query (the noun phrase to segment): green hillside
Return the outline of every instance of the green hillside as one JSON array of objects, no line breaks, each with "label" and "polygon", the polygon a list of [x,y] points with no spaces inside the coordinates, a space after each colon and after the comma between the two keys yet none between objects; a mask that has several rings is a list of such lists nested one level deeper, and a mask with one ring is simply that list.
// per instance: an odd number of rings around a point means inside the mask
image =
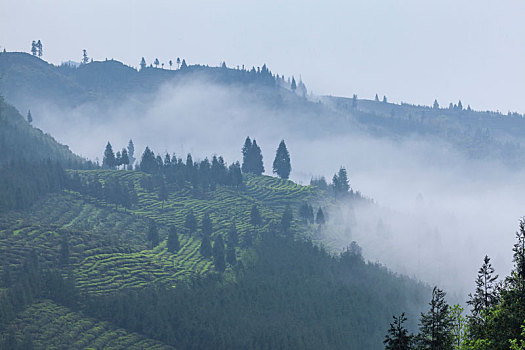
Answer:
[{"label": "green hillside", "polygon": [[[23,335],[28,332],[35,343],[47,348],[64,344],[74,347],[81,344],[97,347],[117,345],[126,348],[126,341],[141,344],[139,339],[115,329],[119,327],[179,348],[255,348],[280,345],[288,348],[310,343],[306,348],[344,348],[350,345],[378,348],[391,315],[403,309],[415,316],[425,301],[425,288],[410,280],[397,277],[382,267],[364,262],[359,253],[350,251],[343,257],[333,256],[310,241],[318,227],[298,220],[298,208],[305,202],[317,207],[333,205],[333,199],[314,187],[298,185],[290,181],[271,177],[245,174],[242,187],[219,185],[206,191],[198,190],[189,182],[167,182],[168,199],[163,203],[159,198],[158,176],[142,172],[124,170],[68,170],[64,186],[34,201],[30,208],[0,213],[0,249],[2,285],[5,297],[0,303],[15,311],[0,315],[5,342],[14,326],[17,339],[23,342]],[[210,239],[216,243],[219,236],[233,249],[238,263],[227,263],[224,273],[217,269],[215,256],[204,257],[201,252],[202,233],[201,222],[206,213],[211,217],[213,232]],[[136,197],[131,205],[116,204],[111,197],[93,195],[87,190],[96,180],[105,187],[115,183],[126,184]],[[281,218],[287,206],[291,206],[295,219],[288,233],[280,229]],[[172,253],[166,248],[169,228],[177,231],[180,248]],[[273,317],[283,328],[286,322],[302,321],[287,335],[270,324]],[[336,330],[323,329],[313,333],[316,316],[303,321],[312,311],[326,325],[333,324]],[[194,212],[199,228],[191,234],[185,226],[186,214]],[[250,213],[255,204],[262,217],[261,224],[254,227],[250,222]],[[152,222],[159,229],[159,245],[153,245],[148,235]],[[49,333],[61,327],[70,335],[58,340],[50,340]],[[90,336],[80,337],[74,332],[81,325],[92,329]],[[230,233],[233,223],[239,236],[238,243],[231,243]],[[38,258],[38,267],[27,267],[32,255]],[[14,290],[29,297],[15,302]],[[277,313],[273,316],[264,315],[272,303]],[[339,308],[347,308],[348,314],[339,314]],[[30,322],[27,315],[32,313],[38,315]],[[247,322],[242,318],[248,314],[254,316]],[[16,284],[28,275],[28,282]],[[141,301],[154,297],[145,306]],[[62,327],[64,318],[72,320]],[[37,327],[40,321],[50,326]],[[355,323],[360,316],[367,320]],[[127,305],[122,309],[113,309],[119,305]],[[230,309],[226,314],[220,305]],[[129,298],[139,298],[131,304]]]}]

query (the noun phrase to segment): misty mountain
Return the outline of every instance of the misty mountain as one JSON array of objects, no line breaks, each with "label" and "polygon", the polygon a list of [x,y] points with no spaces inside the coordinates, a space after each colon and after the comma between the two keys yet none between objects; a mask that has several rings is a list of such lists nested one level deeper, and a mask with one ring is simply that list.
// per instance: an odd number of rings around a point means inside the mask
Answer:
[{"label": "misty mountain", "polygon": [[68,146],[63,145],[59,143],[51,136],[32,126],[16,109],[12,106],[0,99],[0,152],[2,156],[0,159],[0,166],[4,166],[13,161],[20,162],[20,161],[37,162],[48,160],[54,161],[71,166],[77,166],[86,162],[82,158],[72,153]]}]

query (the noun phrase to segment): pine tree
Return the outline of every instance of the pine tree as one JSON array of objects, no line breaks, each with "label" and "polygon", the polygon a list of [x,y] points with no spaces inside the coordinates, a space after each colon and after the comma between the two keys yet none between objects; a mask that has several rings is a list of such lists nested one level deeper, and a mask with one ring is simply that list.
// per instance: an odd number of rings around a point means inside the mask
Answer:
[{"label": "pine tree", "polygon": [[498,285],[496,282],[498,275],[493,275],[495,271],[490,262],[490,258],[486,255],[482,267],[479,269],[476,281],[476,290],[474,295],[470,294],[468,302],[466,303],[472,307],[471,314],[472,315],[469,319],[471,335],[473,334],[477,337],[483,337],[485,332],[486,319],[489,309],[499,301],[499,290]]},{"label": "pine tree", "polygon": [[289,233],[293,219],[293,215],[291,207],[288,204],[285,209],[281,218],[281,229],[283,233]]},{"label": "pine tree", "polygon": [[169,61],[170,71],[172,69],[173,63],[171,59]]},{"label": "pine tree", "polygon": [[89,57],[88,57],[86,49],[83,49],[83,56],[81,62],[81,64],[85,64],[89,63]]},{"label": "pine tree", "polygon": [[252,167],[251,172],[256,175],[260,175],[265,172],[264,171],[263,158],[261,150],[257,144],[255,138],[252,143],[251,151],[250,154],[251,154],[250,159],[251,157]]},{"label": "pine tree", "polygon": [[433,104],[433,108],[435,109],[439,109],[439,104],[437,100],[438,99],[435,99]]},{"label": "pine tree", "polygon": [[37,53],[38,57],[42,57],[43,53],[43,46],[41,40],[38,40],[38,42],[36,44]]},{"label": "pine tree", "polygon": [[156,59],[155,57],[154,64],[156,67],[157,69],[160,63],[157,57]]},{"label": "pine tree", "polygon": [[103,167],[107,168],[112,169],[115,167],[116,163],[116,159],[111,145],[108,141],[104,154],[103,161]]},{"label": "pine tree", "polygon": [[432,298],[429,304],[431,309],[426,314],[422,313],[420,321],[420,331],[418,338],[421,349],[438,350],[453,350],[453,321],[449,312],[449,306],[445,300],[446,293],[434,286],[432,293]]},{"label": "pine tree", "polygon": [[181,61],[179,57],[178,56],[176,61],[177,65],[177,69],[180,69]]},{"label": "pine tree", "polygon": [[27,117],[27,119],[28,123],[32,123],[33,120],[30,110],[28,110]]},{"label": "pine tree", "polygon": [[291,88],[291,90],[295,92],[295,91],[297,88],[296,82],[294,78],[295,77],[292,77]]},{"label": "pine tree", "polygon": [[203,236],[207,236],[209,237],[212,235],[213,231],[213,227],[212,222],[210,216],[208,212],[206,212],[203,216],[201,224],[201,231]]},{"label": "pine tree", "polygon": [[145,69],[147,65],[144,57],[142,57],[140,64],[140,69],[141,71]]},{"label": "pine tree", "polygon": [[290,156],[285,144],[284,140],[281,140],[280,144],[279,144],[273,164],[273,173],[277,173],[278,176],[283,179],[288,179],[291,171]]},{"label": "pine tree", "polygon": [[397,317],[393,316],[394,321],[390,324],[390,328],[383,342],[386,350],[408,350],[412,349],[413,341],[413,335],[409,334],[407,329],[405,328],[403,324],[407,319],[404,313]]},{"label": "pine tree", "polygon": [[379,102],[379,98],[377,92],[375,95],[375,101],[378,102]]},{"label": "pine tree", "polygon": [[203,257],[208,258],[212,256],[212,249],[209,236],[204,236],[202,239],[200,248],[200,252]]},{"label": "pine tree", "polygon": [[338,173],[334,175],[332,182],[332,184],[334,191],[335,196],[339,195],[343,195],[347,194],[350,187],[348,182],[348,178],[346,169],[343,167],[341,167],[338,172]]},{"label": "pine tree", "polygon": [[301,204],[301,205],[298,212],[299,216],[303,219],[304,223],[308,223],[309,219],[309,210],[310,208],[307,202],[305,202]]},{"label": "pine tree", "polygon": [[134,165],[136,159],[134,157],[134,152],[135,150],[133,141],[130,138],[128,145],[127,150],[129,161],[129,163],[130,167]]},{"label": "pine tree", "polygon": [[221,235],[217,235],[217,236],[214,241],[213,249],[213,253],[215,269],[220,272],[224,271],[226,266],[225,263],[225,248],[223,239]]},{"label": "pine tree", "polygon": [[168,191],[163,177],[161,177],[161,181],[159,191],[158,197],[161,202],[162,200],[162,211],[164,207],[164,203],[168,198]]},{"label": "pine tree", "polygon": [[158,245],[159,241],[159,234],[156,223],[153,221],[151,221],[149,225],[147,238],[150,242],[152,247],[156,247]]},{"label": "pine tree", "polygon": [[325,222],[325,217],[324,212],[323,212],[321,207],[320,207],[317,212],[316,217],[316,223],[319,225],[324,225],[326,221]]},{"label": "pine tree", "polygon": [[193,212],[193,210],[190,210],[187,214],[185,218],[185,222],[184,225],[187,230],[188,228],[189,233],[192,234],[196,232],[197,228],[197,220]]},{"label": "pine tree", "polygon": [[262,219],[258,208],[256,204],[253,204],[251,208],[250,215],[250,224],[255,228],[262,224]]},{"label": "pine tree", "polygon": [[184,58],[182,61],[182,63],[180,69],[184,69],[188,67],[186,62]]},{"label": "pine tree", "polygon": [[247,137],[245,141],[244,145],[242,149],[243,160],[242,165],[242,172],[247,173],[251,172],[250,161],[251,152],[252,144],[250,137]]},{"label": "pine tree", "polygon": [[140,170],[149,173],[154,173],[157,171],[158,167],[156,159],[154,154],[149,148],[147,146],[142,156],[140,166]]},{"label": "pine tree", "polygon": [[178,235],[175,227],[171,226],[168,233],[167,246],[168,251],[172,253],[177,252],[180,250],[180,244]]},{"label": "pine tree", "polygon": [[32,43],[31,50],[32,55],[35,56],[37,55],[37,48],[36,43],[33,39]]},{"label": "pine tree", "polygon": [[121,152],[121,165],[124,165],[124,168],[125,170],[128,165],[129,167],[130,162],[128,154],[128,150],[127,152],[126,148],[123,148]]},{"label": "pine tree", "polygon": [[513,249],[514,255],[513,253],[514,268],[511,277],[507,279],[510,284],[521,294],[525,294],[525,218],[521,218],[519,226],[519,229],[516,233],[516,239],[517,241],[514,245]]}]

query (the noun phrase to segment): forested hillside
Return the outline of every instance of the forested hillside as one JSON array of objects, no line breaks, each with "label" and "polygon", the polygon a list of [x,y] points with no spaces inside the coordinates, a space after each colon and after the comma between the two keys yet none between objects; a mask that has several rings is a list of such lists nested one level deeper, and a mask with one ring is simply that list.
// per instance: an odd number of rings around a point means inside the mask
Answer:
[{"label": "forested hillside", "polygon": [[[240,163],[225,164],[221,157],[195,162],[189,155],[185,161],[174,156],[164,160],[147,149],[135,170],[119,170],[105,158],[104,169],[74,170],[55,165],[57,185],[41,195],[0,214],[0,274],[2,278],[0,294],[0,325],[2,332],[2,348],[96,348],[173,347],[182,349],[281,348],[341,349],[352,348],[379,349],[391,315],[405,310],[415,318],[428,296],[428,288],[408,278],[395,275],[382,266],[363,261],[360,249],[355,243],[340,255],[325,250],[315,234],[331,219],[322,217],[322,208],[337,204],[338,200],[363,201],[342,184],[336,197],[327,186],[300,186],[288,180],[260,175],[260,170],[245,158],[242,173]],[[7,167],[11,173],[25,174],[28,168]]]}]

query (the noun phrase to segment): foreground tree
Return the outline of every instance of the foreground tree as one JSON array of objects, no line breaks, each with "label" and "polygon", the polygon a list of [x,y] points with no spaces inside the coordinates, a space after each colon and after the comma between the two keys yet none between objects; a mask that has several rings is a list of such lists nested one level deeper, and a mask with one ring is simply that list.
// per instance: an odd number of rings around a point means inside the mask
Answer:
[{"label": "foreground tree", "polygon": [[246,173],[251,173],[257,175],[261,175],[264,171],[263,159],[261,150],[257,144],[255,138],[252,142],[248,136],[242,149],[243,158],[242,171]]},{"label": "foreground tree", "polygon": [[281,140],[280,144],[279,144],[273,164],[273,173],[277,173],[278,176],[283,179],[288,179],[291,171],[290,157],[284,140]]},{"label": "foreground tree", "polygon": [[453,350],[453,321],[449,312],[449,306],[445,299],[446,293],[434,286],[432,293],[432,298],[429,304],[431,309],[425,314],[421,313],[420,326],[420,332],[418,336],[418,341],[421,349],[438,350]]},{"label": "foreground tree", "polygon": [[180,248],[180,244],[177,232],[175,227],[171,226],[168,233],[167,246],[168,251],[172,253],[177,252],[178,252]]},{"label": "foreground tree", "polygon": [[407,319],[404,313],[397,317],[393,316],[394,321],[390,325],[390,329],[389,329],[384,341],[385,347],[386,350],[408,350],[412,349],[413,341],[413,335],[410,334],[403,324]]}]

